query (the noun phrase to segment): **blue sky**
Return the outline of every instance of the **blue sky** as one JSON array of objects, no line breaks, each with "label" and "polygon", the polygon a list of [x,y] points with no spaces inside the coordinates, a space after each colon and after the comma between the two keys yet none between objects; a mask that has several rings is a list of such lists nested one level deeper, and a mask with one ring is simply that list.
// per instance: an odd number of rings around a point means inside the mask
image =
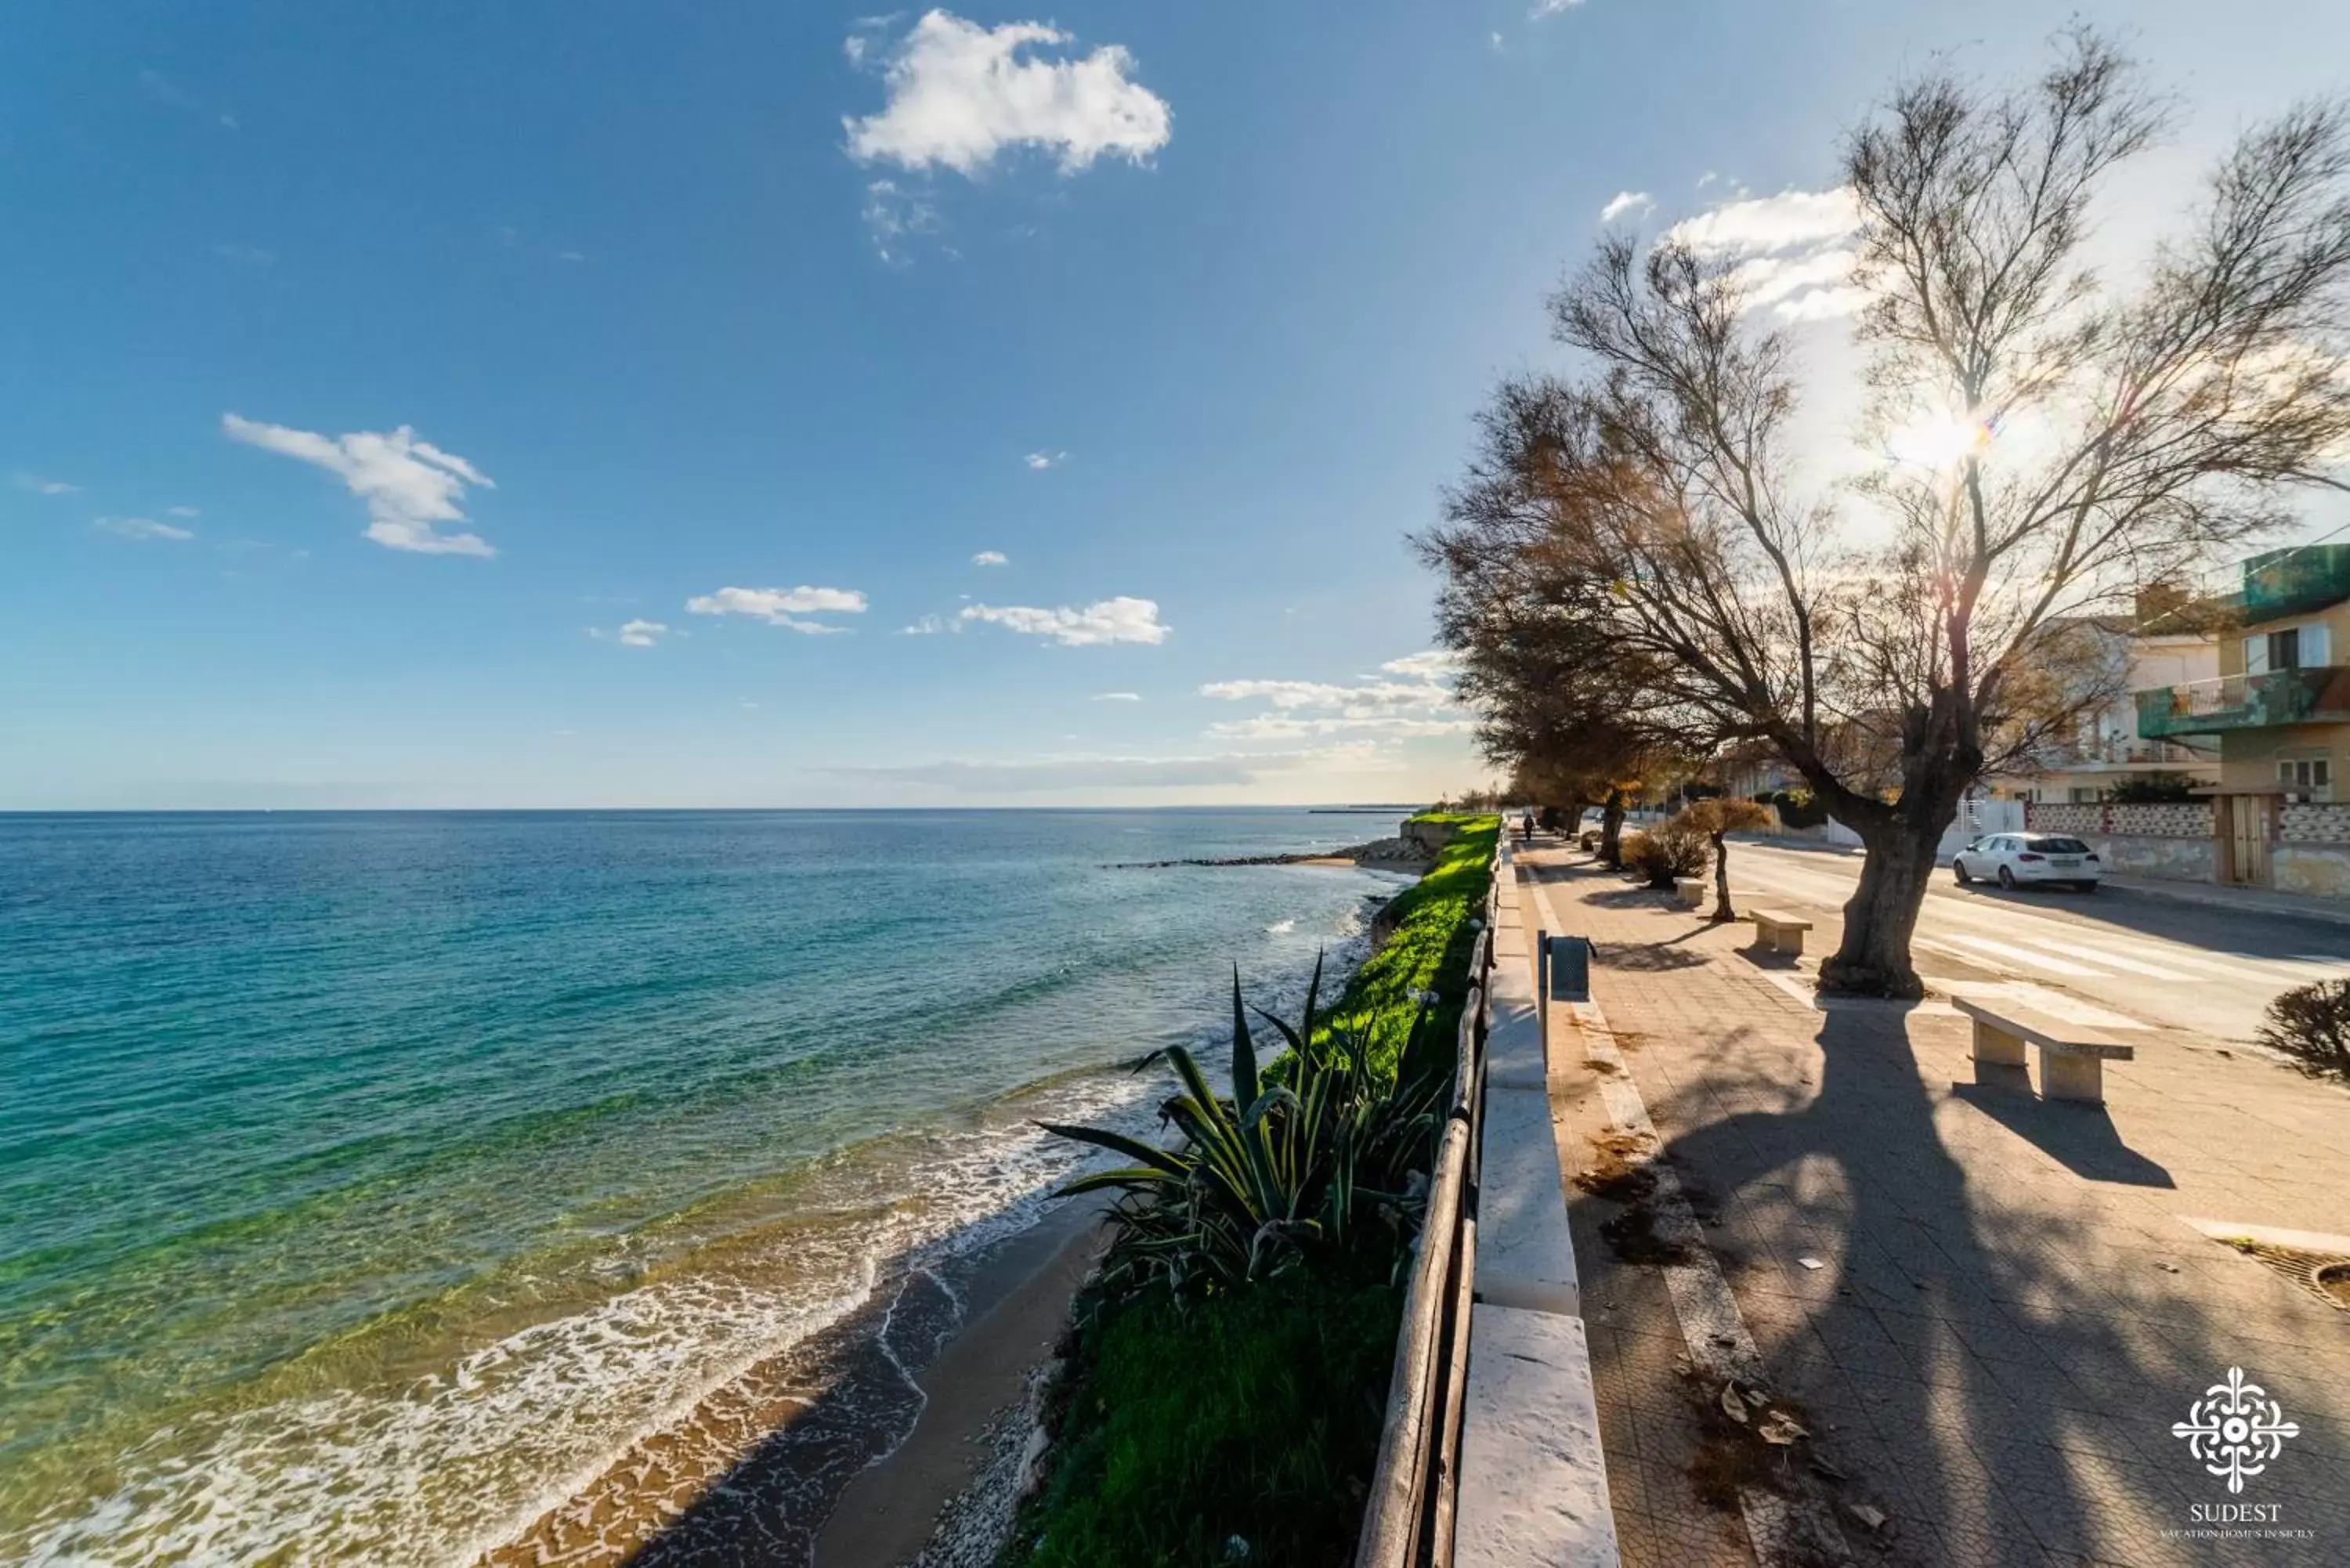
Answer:
[{"label": "blue sky", "polygon": [[[1775,250],[1787,305],[1832,364],[1848,323],[1804,264],[1834,246],[1794,199],[1832,185],[1834,142],[1896,72],[1945,48],[1992,77],[2031,67],[2060,13],[2041,5],[1655,4],[1149,4],[1126,1],[868,16],[816,5],[25,5],[0,22],[0,807],[1015,804],[1416,799],[1482,776],[1428,649],[1430,584],[1403,539],[1430,522],[1493,377],[1547,360],[1539,303],[1619,197],[1620,222],[1700,221]],[[2241,122],[2350,78],[2350,22],[2336,5],[2105,5],[2193,111],[2111,221],[2124,237],[2170,211],[2210,151]]]}]

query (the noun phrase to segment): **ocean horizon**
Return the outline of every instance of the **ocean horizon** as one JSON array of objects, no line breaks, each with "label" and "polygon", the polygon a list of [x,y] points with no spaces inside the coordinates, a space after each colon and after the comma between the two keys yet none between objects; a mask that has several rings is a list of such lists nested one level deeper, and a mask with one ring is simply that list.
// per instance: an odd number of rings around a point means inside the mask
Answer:
[{"label": "ocean horizon", "polygon": [[963,1282],[989,1251],[1035,1224],[1084,1152],[1041,1133],[1039,1119],[1149,1126],[1161,1082],[1123,1065],[1157,1046],[1222,1038],[1234,964],[1255,1002],[1292,1006],[1320,951],[1341,970],[1360,955],[1367,908],[1399,878],[1351,867],[1147,865],[1333,847],[1367,836],[1357,822],[1308,808],[1011,808],[0,813],[0,1047],[18,1108],[0,1131],[0,1186],[12,1215],[0,1251],[0,1557],[31,1563],[300,1561],[437,1563],[579,1552],[677,1507],[788,1411],[825,1394],[841,1414],[793,1473],[811,1532],[840,1481],[904,1437],[921,1404],[910,1376],[855,1378],[855,1366],[917,1362],[960,1320]]}]

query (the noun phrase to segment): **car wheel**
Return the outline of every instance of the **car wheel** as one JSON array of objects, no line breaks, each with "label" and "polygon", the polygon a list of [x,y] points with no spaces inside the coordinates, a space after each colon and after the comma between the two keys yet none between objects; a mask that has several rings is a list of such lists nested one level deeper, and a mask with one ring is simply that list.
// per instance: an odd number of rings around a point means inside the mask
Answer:
[{"label": "car wheel", "polygon": [[2009,867],[2002,865],[1997,869],[1997,881],[2003,890],[2013,891],[2017,886],[2012,870]]},{"label": "car wheel", "polygon": [[1970,886],[1974,879],[1966,867],[1962,859],[1954,859],[1952,867],[1956,883],[1960,886]]},{"label": "car wheel", "polygon": [[2078,890],[2086,894],[2095,894],[2101,887],[2100,881],[2094,879],[2076,881],[2075,886]]}]

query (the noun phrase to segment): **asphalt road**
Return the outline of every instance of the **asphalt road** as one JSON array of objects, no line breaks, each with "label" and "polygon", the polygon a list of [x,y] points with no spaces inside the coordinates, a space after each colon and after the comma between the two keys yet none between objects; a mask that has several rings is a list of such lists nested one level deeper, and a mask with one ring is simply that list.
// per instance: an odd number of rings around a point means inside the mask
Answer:
[{"label": "asphalt road", "polygon": [[[2350,976],[2350,929],[2321,919],[2245,912],[2109,887],[2091,895],[2063,889],[2004,891],[1983,885],[1960,888],[1946,867],[1937,872],[1923,908],[1912,950],[1919,971],[1938,991],[2001,983],[2053,992],[2145,1023],[2230,1040],[2251,1040],[2269,1000],[2280,992],[2315,979]],[[1841,929],[1839,912],[1859,876],[1859,856],[1732,844],[1730,861],[1733,896],[1742,914],[1755,906],[1807,913],[1814,921],[1806,965],[1835,949]]]}]

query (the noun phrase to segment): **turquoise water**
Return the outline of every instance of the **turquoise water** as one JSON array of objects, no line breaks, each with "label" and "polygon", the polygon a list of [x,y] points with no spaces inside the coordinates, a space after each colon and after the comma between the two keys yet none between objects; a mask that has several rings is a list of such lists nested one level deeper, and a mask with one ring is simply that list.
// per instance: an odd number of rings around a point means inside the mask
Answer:
[{"label": "turquoise water", "polygon": [[1109,1069],[1149,1048],[1214,1030],[1231,963],[1266,994],[1293,994],[1319,947],[1347,948],[1385,877],[1341,867],[1137,868],[1118,864],[1324,846],[1385,831],[1384,820],[1288,813],[409,814],[0,817],[0,1557],[42,1562],[470,1561],[561,1511],[640,1444],[668,1444],[672,1472],[723,1467],[755,1421],[752,1383],[923,1261],[960,1255],[1031,1220],[1076,1154],[1035,1131],[1033,1117],[1145,1120],[1157,1084]]}]

